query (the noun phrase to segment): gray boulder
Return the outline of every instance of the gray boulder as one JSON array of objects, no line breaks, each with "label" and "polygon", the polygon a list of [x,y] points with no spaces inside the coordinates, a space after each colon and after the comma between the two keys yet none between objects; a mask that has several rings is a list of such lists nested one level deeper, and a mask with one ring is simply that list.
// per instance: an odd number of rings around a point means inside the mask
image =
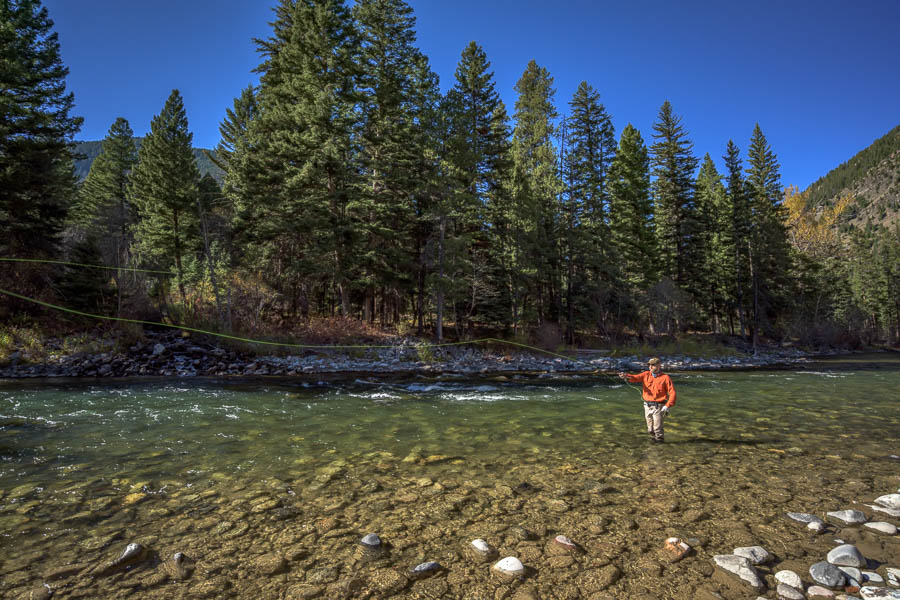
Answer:
[{"label": "gray boulder", "polygon": [[814,563],[809,570],[812,580],[819,584],[831,588],[843,587],[846,580],[845,574],[836,566],[825,561]]},{"label": "gray boulder", "polygon": [[850,544],[842,544],[829,552],[826,558],[827,562],[833,565],[858,568],[865,567],[867,563],[866,559],[854,545]]},{"label": "gray boulder", "polygon": [[745,557],[732,554],[730,555],[718,555],[714,556],[714,561],[717,566],[725,571],[735,575],[758,591],[764,588],[764,583],[753,566],[750,560]]}]

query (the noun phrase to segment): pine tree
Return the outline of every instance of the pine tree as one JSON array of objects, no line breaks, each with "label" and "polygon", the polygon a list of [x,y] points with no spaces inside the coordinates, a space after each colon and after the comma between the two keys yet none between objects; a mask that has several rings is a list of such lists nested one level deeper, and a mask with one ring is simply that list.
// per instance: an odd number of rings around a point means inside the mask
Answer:
[{"label": "pine tree", "polygon": [[563,160],[563,175],[565,191],[562,196],[563,230],[563,254],[566,266],[567,337],[570,343],[574,343],[576,311],[597,316],[603,314],[605,307],[597,306],[597,299],[609,295],[612,271],[616,261],[609,234],[608,221],[609,206],[608,191],[608,177],[616,146],[614,130],[611,120],[599,98],[599,94],[586,82],[581,82],[570,102],[571,116],[564,120],[566,144],[560,144]]},{"label": "pine tree", "polygon": [[522,237],[533,287],[531,291],[537,301],[536,314],[539,323],[558,321],[561,313],[561,259],[558,245],[560,224],[559,195],[562,189],[553,140],[556,130],[554,120],[559,116],[553,103],[553,80],[548,71],[531,60],[515,87],[518,96],[515,106],[515,125],[513,133],[514,191],[522,219],[526,222]]},{"label": "pine tree", "polygon": [[135,215],[128,198],[128,189],[131,172],[137,160],[137,152],[132,130],[127,120],[120,117],[111,126],[102,144],[100,153],[91,165],[90,170],[79,191],[77,199],[69,214],[69,223],[79,231],[79,237],[97,240],[103,264],[118,268],[113,273],[117,294],[117,315],[121,314],[123,298],[124,273],[117,270],[129,264],[129,253],[132,242],[132,227]]},{"label": "pine tree", "polygon": [[415,208],[412,201],[417,185],[415,163],[424,150],[411,143],[417,139],[413,134],[416,109],[414,83],[420,52],[415,46],[415,18],[410,7],[402,0],[361,0],[354,8],[362,39],[362,69],[361,78],[363,120],[360,138],[360,161],[363,174],[358,190],[348,209],[356,219],[355,231],[359,238],[357,258],[360,275],[357,281],[364,287],[363,311],[365,320],[374,321],[376,313],[376,299],[380,294],[382,322],[398,311],[398,303],[412,288],[411,274],[415,258],[411,244],[415,218]]},{"label": "pine tree", "polygon": [[615,158],[611,166],[609,175],[610,221],[610,232],[611,240],[628,288],[620,293],[617,312],[620,322],[627,313],[635,314],[637,310],[637,297],[656,281],[656,259],[657,253],[650,190],[649,155],[640,132],[629,123],[622,131]]},{"label": "pine tree", "polygon": [[449,90],[442,104],[446,126],[446,151],[443,169],[448,177],[448,189],[442,194],[437,216],[439,253],[443,276],[438,277],[441,298],[446,298],[448,307],[453,310],[460,334],[465,334],[470,319],[483,308],[482,304],[494,291],[489,288],[491,280],[490,241],[484,227],[490,192],[495,186],[494,167],[502,159],[496,152],[503,152],[503,145],[495,137],[497,131],[495,121],[500,103],[489,62],[483,49],[472,41],[463,51],[456,68],[454,87]]},{"label": "pine tree", "polygon": [[725,310],[726,274],[721,267],[729,265],[730,256],[726,242],[729,226],[726,210],[726,195],[722,177],[718,172],[708,152],[704,157],[695,185],[695,200],[697,209],[698,231],[694,241],[693,255],[698,262],[698,281],[701,285],[696,288],[696,298],[709,319],[709,323],[715,331],[719,330],[720,322]]},{"label": "pine tree", "polygon": [[[62,64],[58,35],[52,31],[53,22],[39,0],[0,1],[0,165],[0,255],[7,257],[52,258],[57,256],[59,238],[69,205],[74,196],[75,182],[71,152],[75,135],[83,120],[69,115],[74,105],[74,95],[66,92],[65,79],[69,70]],[[28,293],[47,288],[43,267],[4,268],[4,277],[16,280],[8,285]]]},{"label": "pine tree", "polygon": [[256,42],[264,60],[260,67],[259,113],[250,126],[248,150],[242,163],[244,239],[254,254],[247,257],[250,266],[287,299],[292,309],[306,313],[312,291],[337,289],[342,314],[350,315],[350,286],[353,279],[354,233],[347,209],[356,182],[357,166],[353,160],[353,133],[357,127],[359,38],[348,10],[341,0],[281,0],[273,24],[273,36]]},{"label": "pine tree", "polygon": [[185,108],[178,89],[172,91],[161,112],[152,119],[150,133],[144,138],[138,153],[138,161],[132,172],[128,197],[137,210],[138,218],[134,231],[137,252],[143,262],[167,269],[175,268],[182,301],[186,302],[184,259],[196,246],[198,240],[197,219],[197,189],[199,175],[192,149],[192,135],[189,131]]},{"label": "pine tree", "polygon": [[746,184],[751,215],[749,236],[752,298],[754,319],[753,336],[754,350],[758,347],[760,332],[765,320],[769,324],[786,296],[789,285],[788,275],[791,271],[786,232],[779,163],[757,123],[751,137],[746,174]]},{"label": "pine tree", "polygon": [[688,253],[692,238],[696,233],[695,210],[693,199],[694,172],[698,161],[692,154],[693,144],[688,139],[679,116],[675,115],[670,104],[667,100],[660,109],[657,122],[653,125],[655,142],[651,146],[651,160],[653,183],[654,214],[659,253],[659,275],[673,280],[679,287],[688,288],[693,283],[690,279],[690,265]]},{"label": "pine tree", "polygon": [[726,153],[723,158],[727,169],[727,187],[723,217],[728,220],[723,230],[722,244],[724,253],[731,255],[730,268],[726,273],[730,276],[731,282],[725,286],[731,291],[726,296],[730,302],[729,324],[732,334],[734,333],[731,317],[736,311],[739,324],[739,334],[744,337],[747,324],[747,307],[749,272],[748,256],[750,224],[750,213],[746,187],[743,175],[739,148],[729,139],[726,149]]}]

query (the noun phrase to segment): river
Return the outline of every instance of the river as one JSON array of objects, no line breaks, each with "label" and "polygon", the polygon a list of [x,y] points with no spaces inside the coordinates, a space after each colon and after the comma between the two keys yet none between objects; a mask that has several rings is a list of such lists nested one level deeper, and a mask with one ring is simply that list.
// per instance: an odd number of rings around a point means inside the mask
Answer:
[{"label": "river", "polygon": [[[773,588],[772,572],[791,567],[808,580],[808,565],[823,560],[836,535],[859,543],[876,563],[900,566],[897,540],[837,524],[821,536],[784,517],[788,511],[818,514],[849,508],[863,509],[874,519],[898,523],[863,506],[900,488],[900,361],[895,353],[827,359],[788,369],[672,373],[679,399],[666,423],[666,444],[652,444],[645,433],[639,391],[609,376],[521,375],[478,378],[244,379],[60,380],[0,381],[0,596],[6,598],[50,588],[54,598],[112,598],[139,591],[139,598],[221,598],[692,598],[714,593],[726,599],[752,597],[750,588],[721,576],[710,558],[739,546],[762,545],[777,557],[762,573]],[[524,579],[508,582],[491,574],[491,561],[481,561],[467,549],[472,539],[483,538],[503,556],[518,556],[527,569]],[[105,567],[131,543],[140,543],[147,551],[133,567],[116,571]],[[691,541],[692,555],[673,564],[660,549],[669,535]],[[373,557],[357,543],[367,533],[378,533],[387,549]],[[438,561],[443,568],[432,577],[416,578],[408,570],[425,561]],[[171,557],[180,551],[194,568],[173,576]],[[560,533],[578,545],[573,553],[552,543]]]}]

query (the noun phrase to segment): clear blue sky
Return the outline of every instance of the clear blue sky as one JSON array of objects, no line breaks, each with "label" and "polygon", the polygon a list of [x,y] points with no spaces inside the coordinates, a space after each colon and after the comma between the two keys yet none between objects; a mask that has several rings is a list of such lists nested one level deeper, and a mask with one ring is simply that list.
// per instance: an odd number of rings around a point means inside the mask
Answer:
[{"label": "clear blue sky", "polygon": [[[709,152],[721,169],[721,156],[729,137],[745,152],[754,123],[759,122],[782,165],[783,184],[795,184],[802,189],[900,123],[900,0],[791,0],[747,2],[546,0],[409,0],[416,13],[419,47],[428,55],[445,91],[450,85],[462,47],[472,40],[482,45],[492,63],[498,90],[512,115],[515,101],[514,85],[530,59],[547,68],[555,80],[557,107],[562,114],[579,82],[585,79],[598,90],[619,134],[628,121],[639,129],[648,145],[659,106],[668,98],[688,131],[698,158]],[[86,117],[79,140],[101,140],[117,116],[128,119],[136,135],[143,135],[173,87],[182,91],[195,146],[213,148],[218,142],[218,125],[240,89],[258,80],[251,71],[260,62],[251,38],[268,36],[274,0],[156,0],[150,3],[115,0],[44,0],[61,40],[63,60],[71,68],[67,87],[75,93],[76,114]]]}]

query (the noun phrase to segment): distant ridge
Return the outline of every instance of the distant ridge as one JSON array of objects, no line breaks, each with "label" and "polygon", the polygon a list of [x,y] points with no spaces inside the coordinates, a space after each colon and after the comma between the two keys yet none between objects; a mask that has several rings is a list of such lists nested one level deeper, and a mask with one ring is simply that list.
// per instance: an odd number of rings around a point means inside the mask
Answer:
[{"label": "distant ridge", "polygon": [[807,190],[809,205],[814,207],[829,206],[842,196],[850,195],[856,198],[842,220],[846,224],[857,226],[889,226],[900,222],[900,124],[866,148],[810,185]]},{"label": "distant ridge", "polygon": [[[75,148],[75,153],[84,157],[75,161],[75,171],[79,181],[83,181],[86,177],[93,162],[101,152],[102,141],[77,141]],[[215,165],[206,155],[204,149],[197,148],[193,148],[193,152],[196,159],[198,168],[202,177],[208,173],[221,185],[224,179],[224,172]],[[134,138],[137,146],[139,149],[143,138]]]}]

